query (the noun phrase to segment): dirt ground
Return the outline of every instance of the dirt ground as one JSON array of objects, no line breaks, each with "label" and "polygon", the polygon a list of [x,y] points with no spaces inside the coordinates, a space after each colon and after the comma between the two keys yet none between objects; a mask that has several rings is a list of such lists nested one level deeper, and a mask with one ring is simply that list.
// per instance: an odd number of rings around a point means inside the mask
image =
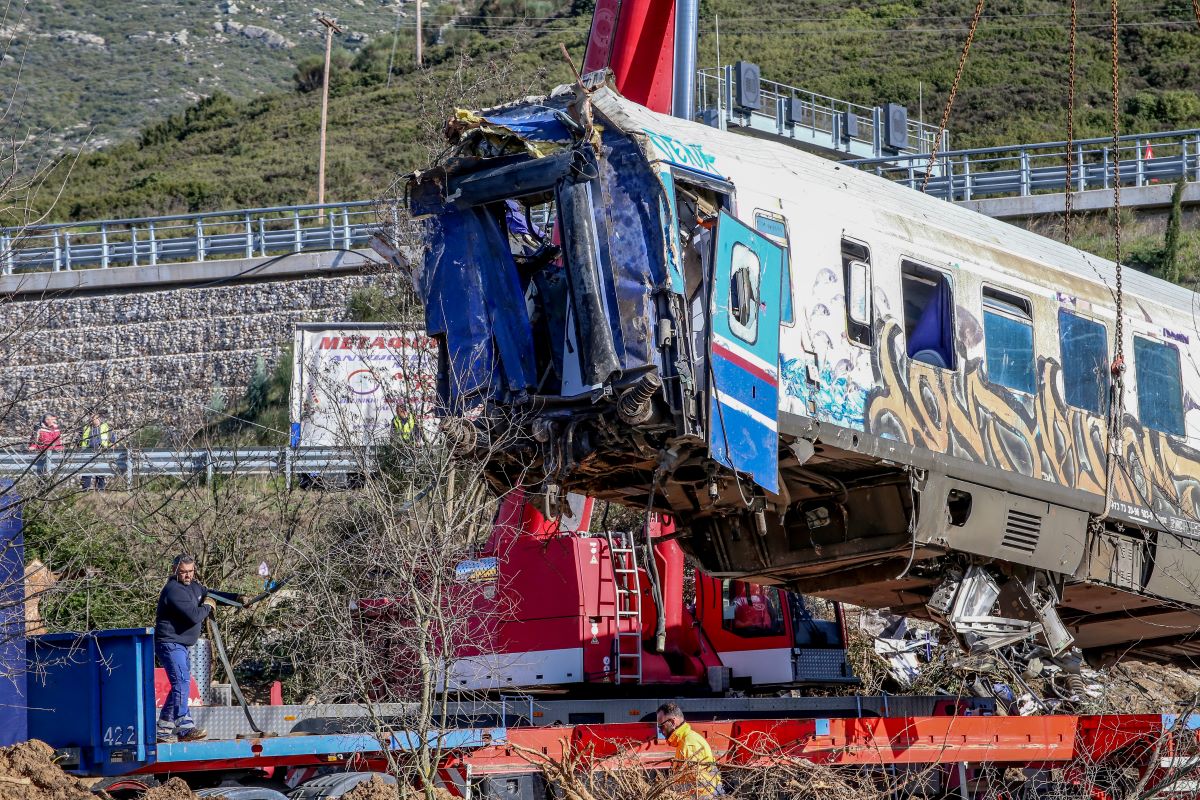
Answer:
[{"label": "dirt ground", "polygon": [[143,795],[143,800],[195,800],[195,795],[186,782],[177,777],[170,779],[158,786],[152,788]]},{"label": "dirt ground", "polygon": [[1084,669],[1084,680],[1100,687],[1102,694],[1097,700],[1097,711],[1133,713],[1196,713],[1200,699],[1200,672],[1186,670],[1177,666],[1127,660],[1099,673]]},{"label": "dirt ground", "polygon": [[342,796],[343,800],[398,800],[398,786],[387,783],[380,778],[374,777],[369,780],[360,783],[348,792]]},{"label": "dirt ground", "polygon": [[[342,800],[402,800],[423,800],[425,795],[421,792],[406,787],[402,789],[396,785],[390,784],[378,777],[374,777],[359,784],[342,796]],[[450,800],[453,796],[441,788],[435,788],[435,798]]]},{"label": "dirt ground", "polygon": [[63,771],[54,761],[54,750],[42,741],[33,740],[28,742],[0,749],[0,800],[94,800],[94,796],[83,782]]},{"label": "dirt ground", "polygon": [[[94,794],[85,782],[65,772],[54,762],[54,750],[47,744],[38,740],[31,741],[0,749],[0,800],[96,800],[106,798],[106,794]],[[144,796],[144,800],[196,800],[196,796],[187,784],[179,778],[173,778],[149,790]],[[373,800],[385,800],[381,795]],[[396,800],[392,794],[387,800]],[[372,800],[365,797],[359,800]]]}]

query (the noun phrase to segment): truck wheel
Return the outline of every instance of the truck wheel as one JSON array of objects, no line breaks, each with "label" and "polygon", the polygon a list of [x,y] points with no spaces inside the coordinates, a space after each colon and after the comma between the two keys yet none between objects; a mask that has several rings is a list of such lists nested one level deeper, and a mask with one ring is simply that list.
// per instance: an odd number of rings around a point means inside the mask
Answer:
[{"label": "truck wheel", "polygon": [[118,776],[104,779],[92,785],[91,792],[98,794],[105,792],[116,800],[133,800],[139,797],[148,790],[160,784],[158,779],[149,775],[142,776]]},{"label": "truck wheel", "polygon": [[[397,785],[397,779],[390,774],[375,772],[341,772],[317,777],[299,786],[289,794],[290,800],[335,800],[355,787],[376,777],[391,785]],[[230,800],[249,800],[249,798],[236,798],[230,797]]]},{"label": "truck wheel", "polygon": [[274,789],[265,787],[245,786],[225,786],[198,790],[195,794],[199,798],[224,798],[228,800],[287,800],[286,795]]}]

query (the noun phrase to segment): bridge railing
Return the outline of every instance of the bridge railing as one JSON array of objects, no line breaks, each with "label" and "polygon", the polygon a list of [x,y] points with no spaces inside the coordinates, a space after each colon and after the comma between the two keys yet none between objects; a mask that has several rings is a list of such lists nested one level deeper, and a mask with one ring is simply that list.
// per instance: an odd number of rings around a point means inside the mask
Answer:
[{"label": "bridge railing", "polygon": [[[812,139],[824,148],[843,152],[885,157],[883,108],[865,106],[766,79],[760,81],[761,108],[753,112],[739,109],[734,104],[734,68],[728,65],[718,69],[698,70],[697,105],[698,109],[716,111],[719,101],[723,124],[749,128],[798,140]],[[901,153],[928,153],[932,149],[937,133],[937,126],[909,118],[906,128],[909,145]],[[941,147],[948,146],[949,133],[943,136]]]},{"label": "bridge railing", "polygon": [[351,249],[364,246],[380,225],[381,208],[371,200],[342,203],[233,210],[192,214],[79,222],[0,229],[0,274],[9,275],[31,271],[61,271],[129,266],[150,266],[174,262],[193,262],[229,258],[250,258],[329,249]]},{"label": "bridge railing", "polygon": [[142,480],[163,476],[186,478],[203,476],[210,480],[217,475],[276,475],[284,477],[289,484],[295,479],[360,475],[374,469],[375,455],[370,448],[301,448],[265,447],[232,449],[148,450],[115,447],[99,451],[83,449],[41,453],[12,449],[0,450],[0,476],[35,478],[39,476],[56,482],[83,476],[123,477],[127,485],[133,486]]},{"label": "bridge railing", "polygon": [[[1045,193],[1064,193],[1069,183],[1073,191],[1112,188],[1116,183],[1119,162],[1121,186],[1142,186],[1158,183],[1170,183],[1182,178],[1193,181],[1200,180],[1200,128],[1149,134],[1134,134],[1120,137],[1116,147],[1111,137],[1077,140],[1071,144],[1072,166],[1068,177],[1067,163],[1068,143],[1064,141],[947,151],[938,154],[926,191],[930,194],[952,202],[1002,196],[1026,196]],[[929,155],[903,155],[844,162],[920,190],[929,166]]]}]

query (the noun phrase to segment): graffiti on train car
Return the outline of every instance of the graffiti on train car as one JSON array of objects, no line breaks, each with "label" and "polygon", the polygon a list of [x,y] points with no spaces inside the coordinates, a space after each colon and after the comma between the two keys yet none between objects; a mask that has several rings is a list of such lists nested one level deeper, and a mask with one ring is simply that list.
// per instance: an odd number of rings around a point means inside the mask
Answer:
[{"label": "graffiti on train car", "polygon": [[[881,325],[874,361],[875,385],[866,391],[864,430],[875,435],[1103,496],[1105,490],[1106,442],[1105,420],[1069,406],[1060,394],[1059,361],[1042,356],[1037,363],[1039,393],[1026,397],[987,381],[980,358],[967,359],[961,352],[962,371],[936,369],[910,359],[905,352],[903,333],[897,321],[889,319]],[[1128,412],[1124,416],[1122,453],[1114,478],[1115,508],[1122,514],[1178,532],[1200,533],[1196,518],[1200,503],[1200,453],[1177,439],[1144,427]]]}]

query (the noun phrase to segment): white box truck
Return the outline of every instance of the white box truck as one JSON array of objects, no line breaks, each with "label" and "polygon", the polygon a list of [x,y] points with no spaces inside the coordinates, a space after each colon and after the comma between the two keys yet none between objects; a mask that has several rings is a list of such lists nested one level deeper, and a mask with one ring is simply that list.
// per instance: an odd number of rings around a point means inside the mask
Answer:
[{"label": "white box truck", "polygon": [[418,425],[432,425],[436,388],[437,363],[436,346],[422,328],[397,326],[393,323],[298,324],[295,332],[291,403],[291,447],[368,447],[385,443],[391,434],[393,420],[398,410],[410,412]]}]

